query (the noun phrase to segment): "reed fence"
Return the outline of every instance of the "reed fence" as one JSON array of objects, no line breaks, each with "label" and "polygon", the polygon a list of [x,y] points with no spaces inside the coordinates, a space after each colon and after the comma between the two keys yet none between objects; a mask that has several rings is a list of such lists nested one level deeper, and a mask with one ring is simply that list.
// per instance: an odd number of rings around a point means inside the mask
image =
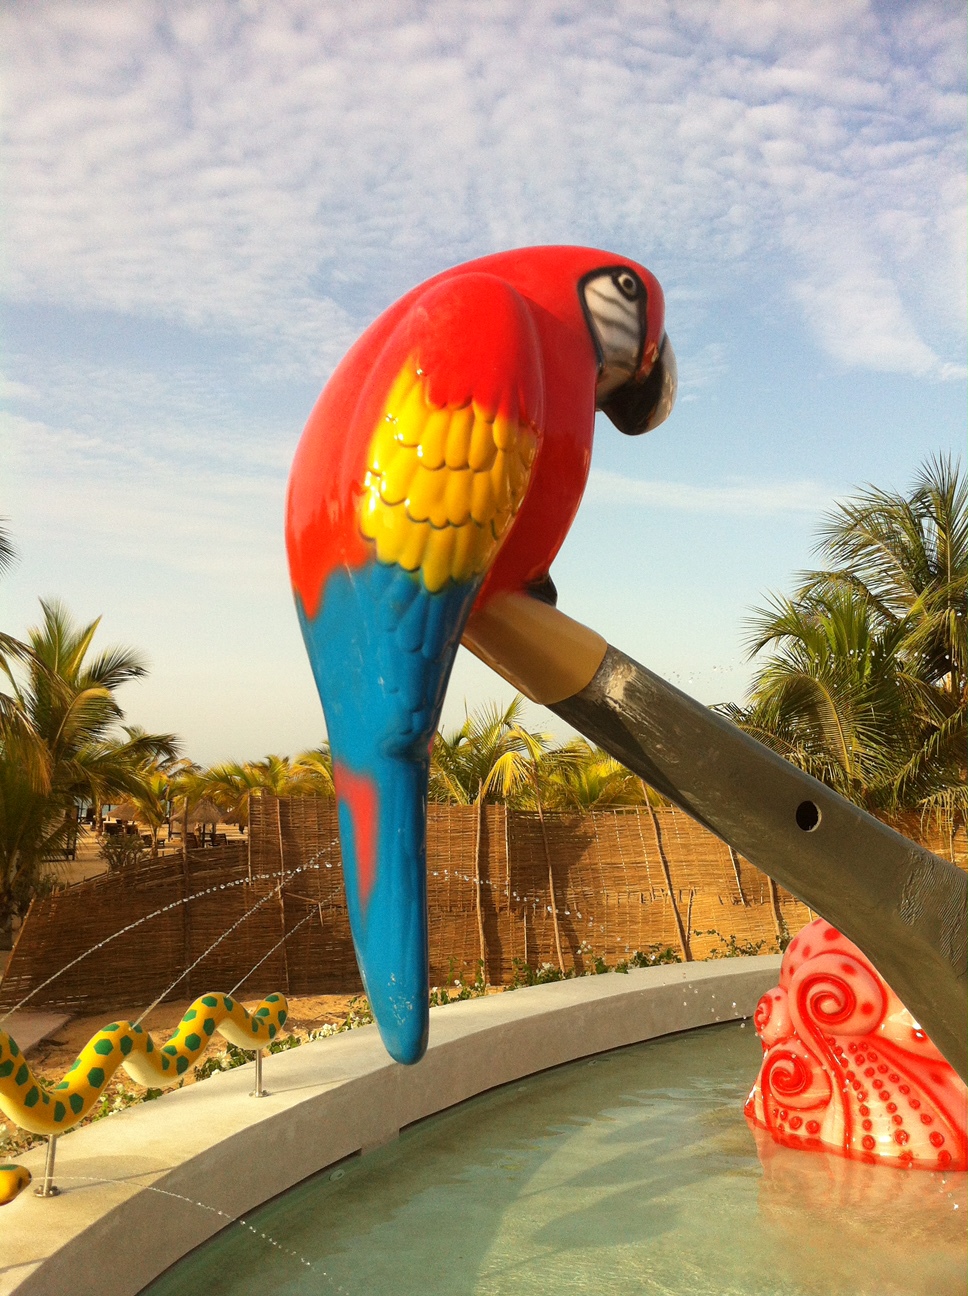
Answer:
[{"label": "reed fence", "polygon": [[[157,999],[187,999],[212,988],[252,996],[279,989],[291,997],[361,991],[347,919],[334,801],[320,798],[278,798],[263,793],[252,798],[247,840],[148,863],[78,883],[32,904],[0,984],[0,1008],[10,1008],[29,996],[30,1005],[78,1012],[140,1008]],[[576,815],[524,813],[496,805],[484,808],[430,805],[428,819],[428,895],[431,984],[474,979],[482,962],[490,984],[507,983],[521,964],[585,971],[596,956],[613,963],[649,946],[671,947],[685,959],[706,957],[730,938],[774,947],[781,933],[798,931],[812,916],[807,907],[678,810],[641,808]],[[960,841],[925,843],[940,853],[963,852]]]}]

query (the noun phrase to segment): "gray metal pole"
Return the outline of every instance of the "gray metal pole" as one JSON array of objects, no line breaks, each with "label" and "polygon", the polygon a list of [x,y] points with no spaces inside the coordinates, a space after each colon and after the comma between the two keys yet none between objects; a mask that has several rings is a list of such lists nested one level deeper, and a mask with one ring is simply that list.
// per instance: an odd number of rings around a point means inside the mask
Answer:
[{"label": "gray metal pole", "polygon": [[254,1087],[249,1096],[260,1098],[267,1095],[267,1091],[263,1087],[263,1080],[262,1076],[263,1064],[263,1049],[257,1049],[254,1054]]},{"label": "gray metal pole", "polygon": [[44,1178],[41,1185],[34,1189],[34,1194],[39,1197],[45,1198],[59,1195],[59,1190],[53,1183],[57,1139],[57,1135],[48,1136]]},{"label": "gray metal pole", "polygon": [[968,879],[963,871],[892,830],[611,646],[591,682],[572,697],[550,704],[550,709],[823,916],[864,952],[959,1074],[968,1081],[968,948],[965,943]]}]

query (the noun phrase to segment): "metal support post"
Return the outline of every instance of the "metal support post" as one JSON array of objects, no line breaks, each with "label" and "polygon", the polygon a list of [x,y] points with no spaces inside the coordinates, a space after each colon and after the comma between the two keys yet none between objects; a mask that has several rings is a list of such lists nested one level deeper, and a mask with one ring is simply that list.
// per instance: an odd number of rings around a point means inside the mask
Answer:
[{"label": "metal support post", "polygon": [[53,1183],[54,1167],[55,1163],[57,1136],[53,1135],[48,1138],[44,1177],[42,1184],[33,1190],[36,1196],[44,1198],[59,1195],[59,1190]]},{"label": "metal support post", "polygon": [[257,1098],[267,1096],[267,1092],[263,1087],[262,1075],[263,1053],[263,1049],[257,1049],[254,1054],[254,1063],[255,1067],[254,1080],[254,1087],[249,1096]]}]

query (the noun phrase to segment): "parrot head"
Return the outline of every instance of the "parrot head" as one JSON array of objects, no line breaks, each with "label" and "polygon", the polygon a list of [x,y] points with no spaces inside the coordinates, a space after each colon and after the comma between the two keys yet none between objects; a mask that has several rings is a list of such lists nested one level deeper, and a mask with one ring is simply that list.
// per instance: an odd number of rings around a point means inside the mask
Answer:
[{"label": "parrot head", "polygon": [[627,263],[590,272],[582,278],[579,289],[586,319],[599,361],[595,403],[620,431],[628,435],[638,435],[651,430],[666,420],[674,404],[677,386],[677,371],[674,351],[663,328],[660,336],[650,335],[648,312],[649,292],[641,269]]}]

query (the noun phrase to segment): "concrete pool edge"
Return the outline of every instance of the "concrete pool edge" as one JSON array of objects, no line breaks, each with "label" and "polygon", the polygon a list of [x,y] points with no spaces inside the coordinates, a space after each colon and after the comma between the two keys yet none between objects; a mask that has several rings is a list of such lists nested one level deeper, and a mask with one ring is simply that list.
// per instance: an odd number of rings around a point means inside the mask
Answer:
[{"label": "concrete pool edge", "polygon": [[[589,1055],[700,1026],[751,1016],[758,998],[778,980],[780,956],[673,965],[571,980],[460,1003],[432,1011],[429,1053],[416,1068],[404,1068],[390,1061],[373,1026],[265,1058],[264,1083],[270,1094],[259,1101],[250,1097],[253,1067],[241,1067],[79,1130],[59,1141],[56,1179],[62,1195],[41,1201],[28,1191],[4,1210],[0,1257],[0,1292],[36,1296],[71,1290],[97,1290],[101,1296],[131,1296],[195,1247],[266,1200],[352,1154],[367,1151],[396,1137],[402,1128],[488,1090]],[[43,1173],[44,1150],[20,1158],[38,1181]]]}]

